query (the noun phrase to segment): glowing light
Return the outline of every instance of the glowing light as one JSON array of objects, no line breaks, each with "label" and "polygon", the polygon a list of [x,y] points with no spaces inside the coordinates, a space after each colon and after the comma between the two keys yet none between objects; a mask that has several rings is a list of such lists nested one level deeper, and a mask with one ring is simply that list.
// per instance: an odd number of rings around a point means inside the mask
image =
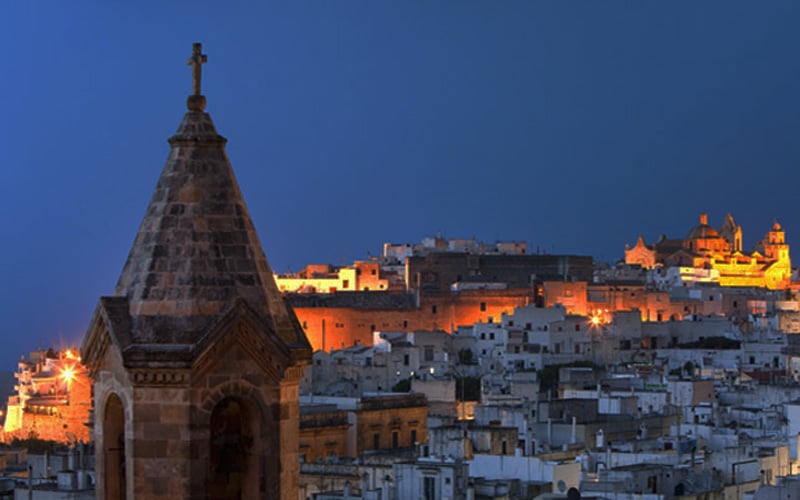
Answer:
[{"label": "glowing light", "polygon": [[595,314],[596,315],[591,316],[590,321],[593,326],[599,326],[602,322],[602,320],[600,316]]},{"label": "glowing light", "polygon": [[74,380],[76,375],[75,372],[74,367],[66,367],[61,371],[61,376],[64,381],[68,383],[73,381]]},{"label": "glowing light", "polygon": [[65,358],[69,360],[73,360],[80,361],[80,357],[75,350],[67,349],[64,354]]}]

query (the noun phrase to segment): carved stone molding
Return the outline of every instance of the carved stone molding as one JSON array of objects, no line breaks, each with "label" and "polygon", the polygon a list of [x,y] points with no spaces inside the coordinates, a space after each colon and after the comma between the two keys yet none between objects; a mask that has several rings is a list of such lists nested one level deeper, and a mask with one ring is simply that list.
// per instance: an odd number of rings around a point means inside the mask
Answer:
[{"label": "carved stone molding", "polygon": [[142,386],[188,386],[190,381],[190,372],[186,370],[148,370],[133,370],[130,374],[131,380],[135,385]]}]

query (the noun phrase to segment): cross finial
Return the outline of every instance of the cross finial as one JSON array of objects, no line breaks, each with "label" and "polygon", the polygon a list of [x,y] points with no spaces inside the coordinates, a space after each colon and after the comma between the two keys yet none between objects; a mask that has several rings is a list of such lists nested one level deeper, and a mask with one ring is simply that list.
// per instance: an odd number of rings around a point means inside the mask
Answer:
[{"label": "cross finial", "polygon": [[187,101],[187,106],[190,111],[203,111],[205,108],[205,99],[201,93],[201,65],[207,62],[207,55],[202,53],[202,43],[194,43],[193,46],[192,56],[187,61],[187,65],[192,66],[192,87],[193,93],[189,97]]}]

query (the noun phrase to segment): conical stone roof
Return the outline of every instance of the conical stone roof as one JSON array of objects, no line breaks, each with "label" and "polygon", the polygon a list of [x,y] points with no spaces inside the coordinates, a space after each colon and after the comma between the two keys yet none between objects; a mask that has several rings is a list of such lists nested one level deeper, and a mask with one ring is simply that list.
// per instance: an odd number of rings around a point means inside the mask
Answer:
[{"label": "conical stone roof", "polygon": [[217,133],[210,116],[204,112],[205,100],[201,95],[192,95],[188,102],[189,107],[175,135],[169,139],[170,152],[116,287],[114,296],[127,298],[130,316],[130,340],[132,344],[177,345],[191,346],[199,343],[221,316],[242,300],[269,325],[288,348],[309,349],[308,342],[293,313],[279,292],[225,151],[226,139]]}]

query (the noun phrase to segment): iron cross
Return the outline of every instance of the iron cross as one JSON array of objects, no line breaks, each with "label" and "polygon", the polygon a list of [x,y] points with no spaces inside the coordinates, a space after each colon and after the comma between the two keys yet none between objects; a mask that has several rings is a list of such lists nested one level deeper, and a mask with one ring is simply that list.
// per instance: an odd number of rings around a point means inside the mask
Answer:
[{"label": "iron cross", "polygon": [[187,65],[192,66],[193,86],[193,95],[201,95],[201,65],[207,62],[207,55],[202,54],[202,43],[194,43],[192,56],[187,61]]}]

